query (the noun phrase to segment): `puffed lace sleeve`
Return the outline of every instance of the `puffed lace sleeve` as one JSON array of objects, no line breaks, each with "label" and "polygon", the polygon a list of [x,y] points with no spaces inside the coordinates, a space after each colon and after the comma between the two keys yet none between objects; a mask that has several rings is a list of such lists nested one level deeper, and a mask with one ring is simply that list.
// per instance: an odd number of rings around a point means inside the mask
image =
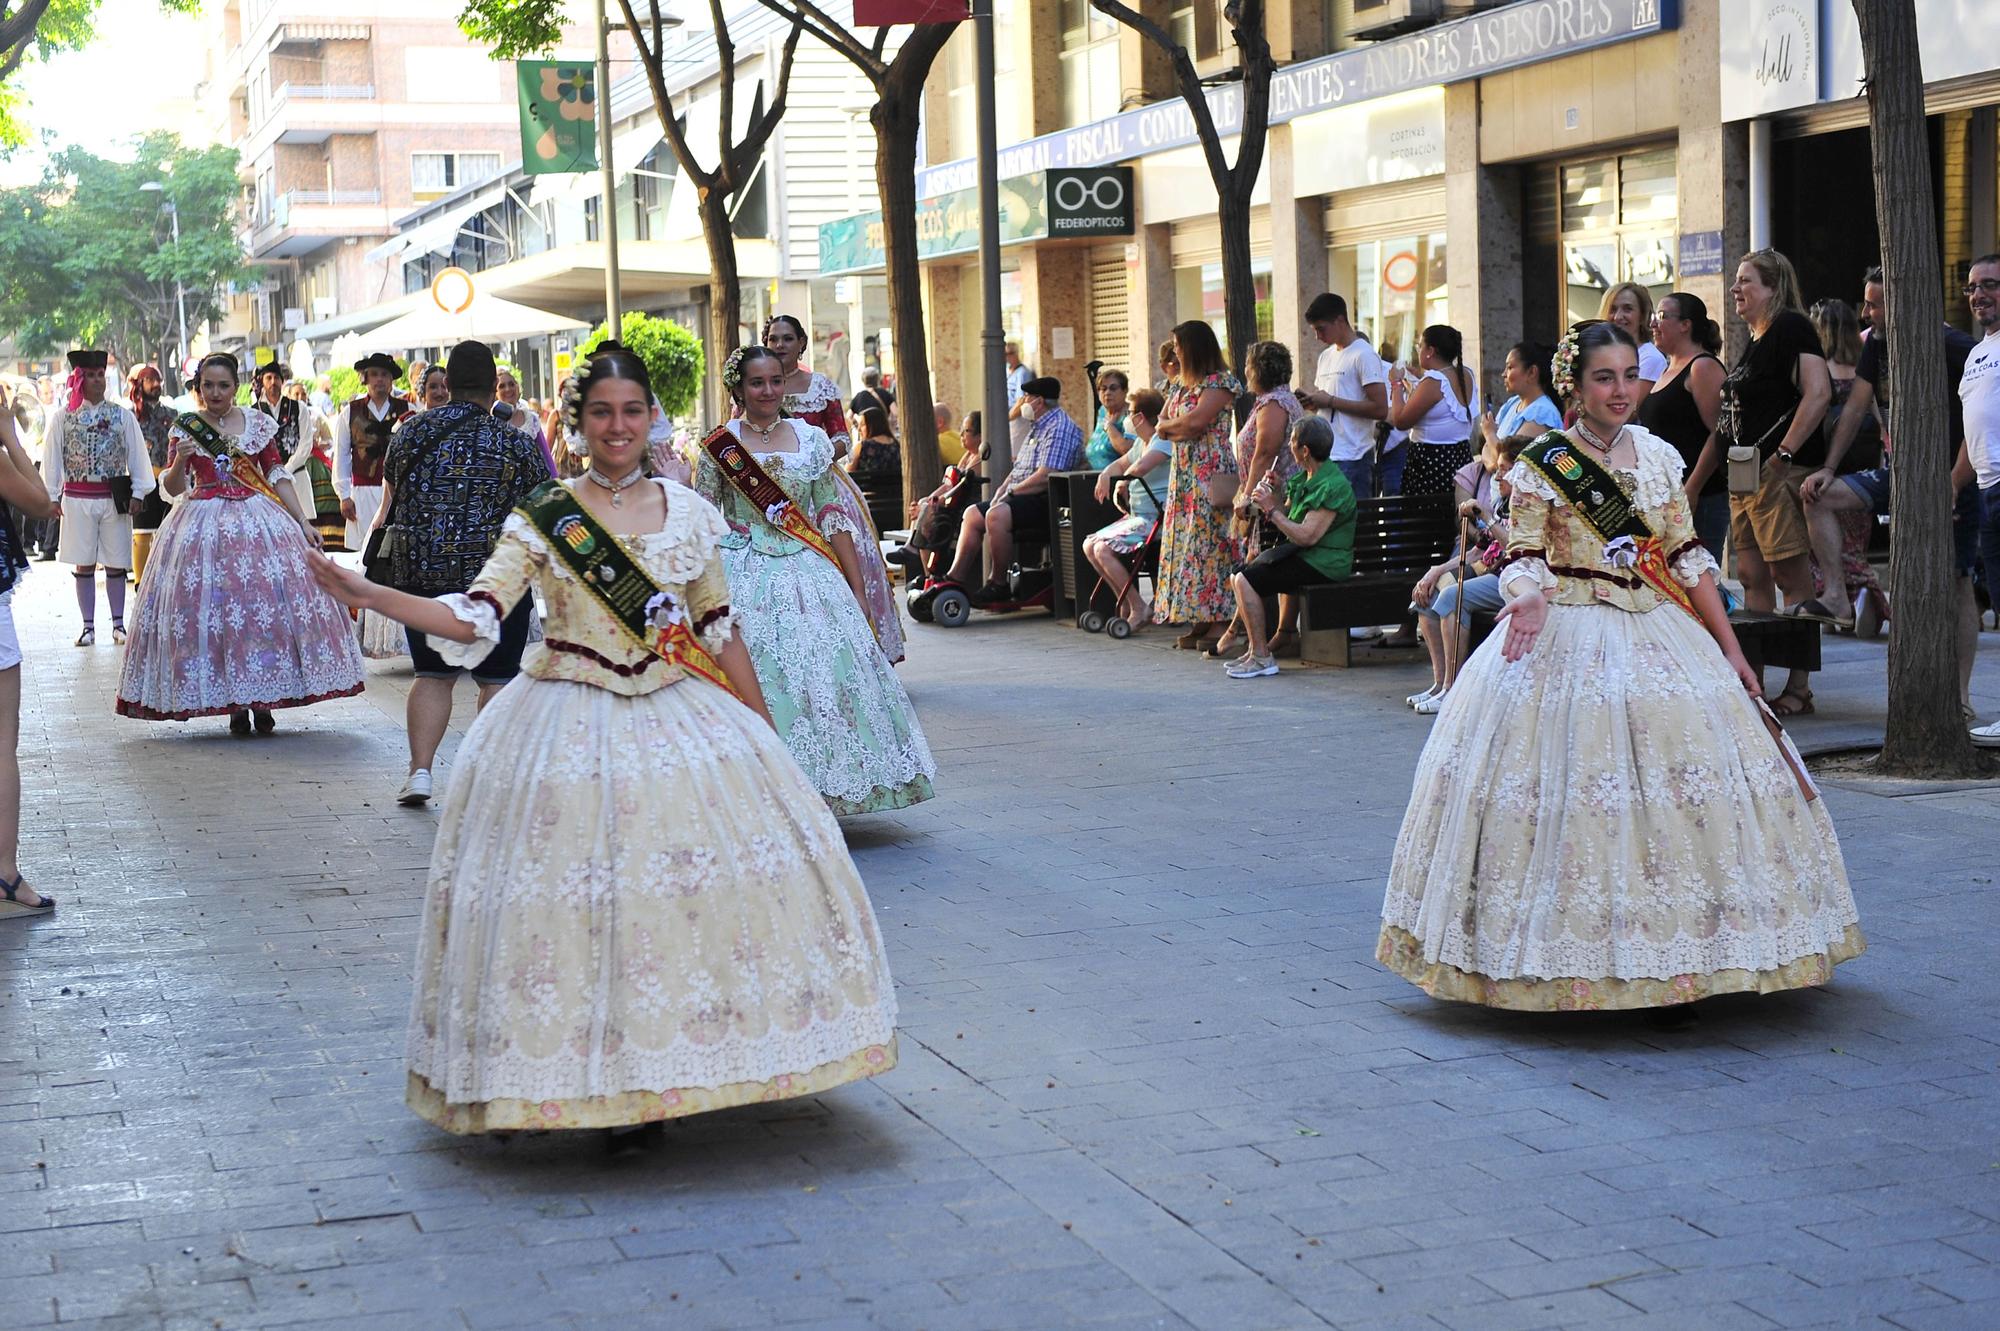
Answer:
[{"label": "puffed lace sleeve", "polygon": [[463,668],[477,667],[500,642],[502,622],[528,592],[538,566],[547,558],[527,521],[518,513],[508,516],[496,547],[467,592],[446,594],[437,598],[457,619],[471,626],[476,637],[470,644],[427,635],[427,641],[447,665]]},{"label": "puffed lace sleeve", "polygon": [[1509,515],[1509,535],[1505,562],[1498,575],[1502,592],[1510,595],[1520,584],[1531,584],[1545,591],[1553,591],[1558,583],[1546,563],[1545,532],[1553,491],[1525,465],[1517,462],[1507,476],[1512,492]]},{"label": "puffed lace sleeve", "polygon": [[864,539],[861,529],[845,502],[847,495],[830,467],[814,478],[809,489],[810,512],[815,524],[828,539],[837,533],[844,532],[857,541]]},{"label": "puffed lace sleeve", "polygon": [[730,612],[730,579],[722,566],[722,555],[716,544],[731,530],[711,504],[702,504],[687,538],[708,550],[708,561],[688,586],[688,625],[710,652],[720,652],[736,634],[736,616]]},{"label": "puffed lace sleeve", "polygon": [[692,488],[712,505],[719,508],[723,502],[724,481],[720,469],[706,448],[697,448],[695,452],[695,462]]}]

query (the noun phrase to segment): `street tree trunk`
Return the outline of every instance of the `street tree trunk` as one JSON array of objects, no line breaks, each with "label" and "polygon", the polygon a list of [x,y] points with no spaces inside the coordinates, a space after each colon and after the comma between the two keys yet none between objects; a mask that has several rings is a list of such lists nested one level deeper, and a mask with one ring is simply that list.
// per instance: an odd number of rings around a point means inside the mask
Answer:
[{"label": "street tree trunk", "polygon": [[931,493],[941,483],[943,466],[938,446],[919,258],[915,175],[923,87],[931,65],[952,30],[948,25],[916,28],[887,72],[870,119],[877,133],[876,176],[884,224],[888,297],[895,356],[905,507]]},{"label": "street tree trunk", "polygon": [[[736,347],[741,336],[741,284],[729,209],[730,196],[718,188],[706,188],[698,191],[698,211],[711,264],[710,296],[707,311],[714,370],[719,371],[723,359]],[[720,405],[724,418],[728,415],[730,403],[726,393]]]},{"label": "street tree trunk", "polygon": [[1242,87],[1242,112],[1235,163],[1228,163],[1193,53],[1174,40],[1164,28],[1121,0],[1088,0],[1093,8],[1139,33],[1169,58],[1177,89],[1189,111],[1217,199],[1225,299],[1225,326],[1228,357],[1239,379],[1244,379],[1250,348],[1257,339],[1257,300],[1251,264],[1251,197],[1265,157],[1271,83],[1276,67],[1266,34],[1265,0],[1234,0],[1225,10],[1239,55],[1237,75]]},{"label": "street tree trunk", "polygon": [[1894,619],[1889,648],[1885,743],[1877,766],[1886,774],[1934,778],[1978,776],[1986,766],[1972,745],[1959,703],[1957,632],[1960,603],[1953,562],[1951,456],[1948,440],[1945,365],[1938,330],[1944,322],[1916,15],[1912,0],[1853,0],[1863,48],[1874,164],[1874,190],[1887,304],[1886,315],[1895,470],[1890,588]]}]

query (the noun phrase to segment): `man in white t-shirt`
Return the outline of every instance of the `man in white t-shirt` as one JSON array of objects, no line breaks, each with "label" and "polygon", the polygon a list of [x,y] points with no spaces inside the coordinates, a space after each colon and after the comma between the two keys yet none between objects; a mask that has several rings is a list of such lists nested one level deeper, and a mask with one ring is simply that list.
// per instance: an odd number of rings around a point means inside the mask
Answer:
[{"label": "man in white t-shirt", "polygon": [[1319,358],[1313,387],[1298,389],[1299,400],[1330,418],[1335,440],[1331,459],[1342,472],[1358,497],[1367,498],[1375,493],[1373,474],[1376,424],[1388,415],[1388,396],[1384,368],[1372,345],[1354,329],[1344,297],[1324,292],[1307,305],[1307,325],[1325,348]]},{"label": "man in white t-shirt", "polygon": [[[1973,468],[1980,497],[1979,551],[1989,593],[2000,606],[2000,254],[1988,254],[1971,262],[1964,289],[1979,342],[1967,358],[1958,389],[1962,410],[1967,458]],[[2000,747],[2000,721],[1972,729],[1973,742],[1980,747]]]}]

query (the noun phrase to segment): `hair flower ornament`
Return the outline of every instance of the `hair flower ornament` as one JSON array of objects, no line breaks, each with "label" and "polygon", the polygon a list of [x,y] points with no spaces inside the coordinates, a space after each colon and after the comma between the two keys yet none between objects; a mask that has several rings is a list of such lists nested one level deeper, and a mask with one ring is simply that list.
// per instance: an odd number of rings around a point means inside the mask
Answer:
[{"label": "hair flower ornament", "polygon": [[749,347],[739,347],[730,352],[723,364],[721,371],[721,380],[726,389],[733,391],[740,386],[742,379],[742,365]]},{"label": "hair flower ornament", "polygon": [[678,600],[670,592],[662,590],[650,597],[645,604],[646,623],[653,629],[666,630],[685,621],[685,614]]},{"label": "hair flower ornament", "polygon": [[1551,364],[1551,386],[1559,399],[1573,400],[1576,390],[1575,372],[1579,351],[1579,334],[1594,321],[1584,321],[1573,325],[1562,335],[1553,354]]},{"label": "hair flower ornament", "polygon": [[1635,567],[1639,559],[1639,551],[1634,538],[1628,534],[1616,538],[1607,544],[1602,551],[1602,562],[1615,569],[1623,569]]}]

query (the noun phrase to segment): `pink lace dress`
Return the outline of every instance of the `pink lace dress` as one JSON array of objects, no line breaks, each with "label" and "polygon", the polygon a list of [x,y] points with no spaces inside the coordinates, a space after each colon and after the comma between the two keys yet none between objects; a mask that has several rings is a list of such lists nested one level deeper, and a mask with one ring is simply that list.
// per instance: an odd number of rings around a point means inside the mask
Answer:
[{"label": "pink lace dress", "polygon": [[[881,553],[880,535],[870,517],[864,494],[843,465],[836,465],[831,472],[839,491],[839,509],[855,524],[855,541],[869,613],[880,646],[891,663],[899,663],[905,658],[905,640],[889,571]],[[805,391],[787,394],[782,405],[786,415],[817,426],[829,436],[837,460],[846,457],[852,446],[838,388],[827,376],[814,372]]]},{"label": "pink lace dress", "polygon": [[[307,570],[302,529],[287,510],[219,465],[177,426],[169,433],[172,446],[191,452],[192,491],[167,517],[157,534],[130,627],[116,707],[118,714],[144,719],[181,720],[251,708],[290,708],[363,692],[365,672],[349,614],[317,587]],[[271,483],[288,476],[274,440],[276,424],[261,413],[245,412],[240,435],[224,433],[233,454],[246,455]]]}]

